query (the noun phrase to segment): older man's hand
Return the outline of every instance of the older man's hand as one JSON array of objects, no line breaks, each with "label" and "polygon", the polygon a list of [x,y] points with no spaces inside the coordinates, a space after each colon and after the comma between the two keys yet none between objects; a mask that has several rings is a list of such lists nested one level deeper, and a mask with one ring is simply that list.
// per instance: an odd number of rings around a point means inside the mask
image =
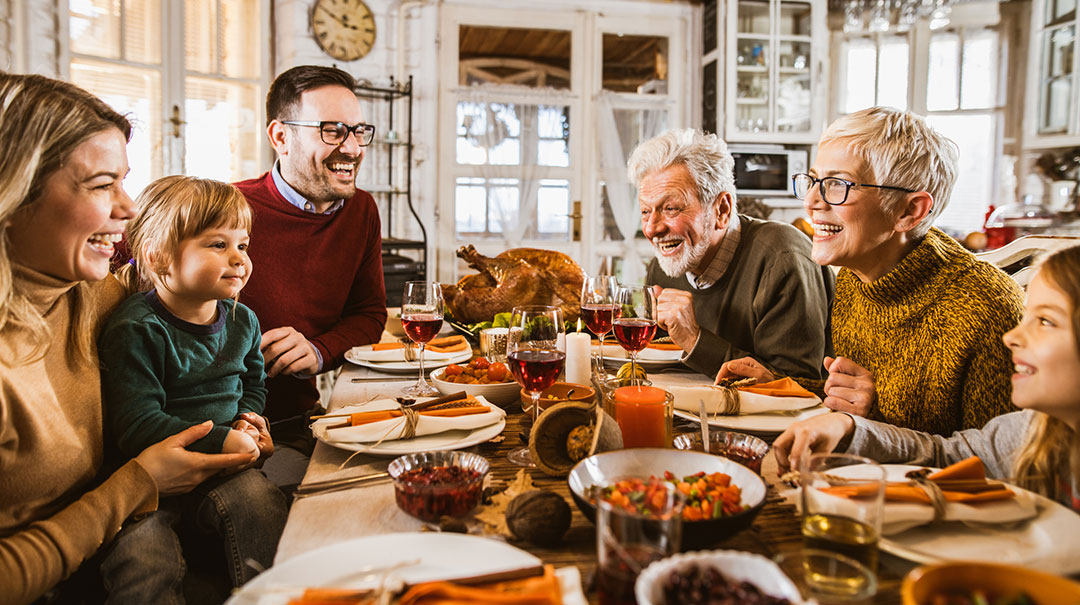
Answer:
[{"label": "older man's hand", "polygon": [[694,315],[692,294],[686,291],[670,288],[665,289],[658,286],[652,286],[657,299],[657,322],[660,327],[668,332],[673,342],[685,351],[690,352],[696,344],[700,333],[700,329]]},{"label": "older man's hand", "polygon": [[824,367],[830,374],[824,385],[825,398],[822,404],[831,409],[867,418],[877,402],[877,397],[874,377],[872,373],[848,358],[840,357],[835,358],[825,357]]}]

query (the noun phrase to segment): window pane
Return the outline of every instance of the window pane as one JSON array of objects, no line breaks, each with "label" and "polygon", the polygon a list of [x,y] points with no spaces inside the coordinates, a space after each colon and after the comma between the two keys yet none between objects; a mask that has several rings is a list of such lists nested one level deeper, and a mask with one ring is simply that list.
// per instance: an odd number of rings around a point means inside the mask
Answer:
[{"label": "window pane", "polygon": [[121,8],[119,0],[69,0],[69,23],[71,39],[71,52],[79,54],[86,54],[115,59],[121,58],[120,49],[120,38]]},{"label": "window pane", "polygon": [[566,89],[570,87],[570,66],[571,32],[562,30],[492,27],[461,25],[459,29],[459,84],[467,86],[476,83],[497,83]]},{"label": "window pane", "polygon": [[483,185],[462,184],[464,182],[480,180],[482,184],[483,179],[458,179],[455,191],[455,226],[457,233],[476,233],[485,231],[486,197],[486,191]]},{"label": "window pane", "polygon": [[[489,233],[503,233],[516,227],[519,215],[520,197],[520,191],[516,180],[500,179],[490,179],[492,186],[489,191],[488,228]],[[497,186],[501,183],[508,183],[508,186]]]},{"label": "window pane", "polygon": [[185,124],[185,170],[187,174],[230,182],[257,176],[260,172],[258,152],[264,135],[258,117],[258,110],[261,96],[256,86],[252,85],[189,77],[186,81]]},{"label": "window pane", "polygon": [[537,230],[542,238],[545,234],[566,236],[570,226],[569,215],[569,181],[550,179],[541,181],[537,201]]},{"label": "window pane", "polygon": [[263,55],[262,48],[261,14],[258,0],[223,0],[221,6],[223,31],[221,38],[224,45],[221,50],[223,75],[240,78],[258,78]]},{"label": "window pane", "polygon": [[667,85],[668,38],[653,36],[627,35],[619,33],[604,33],[602,45],[602,87],[606,90],[646,94],[667,94]]},{"label": "window pane", "polygon": [[878,68],[878,87],[877,104],[906,110],[908,106],[909,56],[909,46],[906,37],[895,36],[882,39],[880,46],[880,60]]},{"label": "window pane", "polygon": [[124,31],[125,59],[130,61],[153,64],[161,64],[161,9],[160,0],[124,0]]},{"label": "window pane", "polygon": [[184,4],[185,8],[185,69],[209,74],[218,72],[215,58],[217,54],[217,21],[216,0],[186,0]]},{"label": "window pane", "polygon": [[958,108],[958,101],[960,40],[957,34],[950,32],[945,32],[932,35],[929,47],[929,62],[927,82],[927,109],[931,111],[954,110]]},{"label": "window pane", "polygon": [[996,97],[996,77],[998,61],[998,35],[992,30],[981,30],[965,35],[963,52],[961,102],[961,109],[981,109],[997,106]]},{"label": "window pane", "polygon": [[877,51],[873,40],[865,38],[855,38],[847,41],[844,45],[844,60],[846,68],[843,86],[843,113],[850,113],[875,105],[874,79]]},{"label": "window pane", "polygon": [[942,134],[955,142],[959,148],[958,176],[948,205],[935,222],[936,225],[948,227],[966,233],[981,228],[987,210],[994,197],[994,168],[1000,151],[996,146],[997,117],[992,114],[970,115],[930,115],[927,119],[929,124]]},{"label": "window pane", "polygon": [[73,59],[71,66],[71,81],[98,96],[118,112],[128,115],[134,126],[132,137],[127,147],[128,158],[131,171],[125,181],[125,189],[134,197],[151,181],[162,176],[162,132],[160,86],[160,73],[155,70],[116,65],[81,59]]},{"label": "window pane", "polygon": [[807,73],[799,75],[780,76],[776,104],[776,127],[778,131],[787,132],[808,132],[810,128],[810,108],[811,104],[810,75]]}]

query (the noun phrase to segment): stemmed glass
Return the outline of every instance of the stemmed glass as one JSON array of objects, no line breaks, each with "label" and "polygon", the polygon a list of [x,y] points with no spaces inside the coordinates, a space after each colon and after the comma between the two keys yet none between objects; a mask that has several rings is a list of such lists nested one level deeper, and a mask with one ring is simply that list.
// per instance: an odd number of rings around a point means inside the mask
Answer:
[{"label": "stemmed glass", "polygon": [[425,380],[424,353],[426,343],[433,339],[440,330],[443,322],[443,296],[439,282],[411,281],[405,284],[402,301],[401,319],[403,328],[409,338],[419,345],[419,377],[417,383],[402,390],[403,395],[414,397],[439,395],[439,391]]},{"label": "stemmed glass", "polygon": [[[530,398],[528,408],[523,401],[523,412],[530,413],[534,425],[538,414],[540,393],[554,383],[564,366],[565,352],[558,348],[560,334],[564,333],[562,312],[559,308],[551,306],[522,306],[513,308],[507,343],[507,354],[509,366],[517,381]],[[529,447],[523,447],[508,453],[508,460],[517,466],[535,467]]]},{"label": "stemmed glass", "polygon": [[582,316],[589,331],[596,335],[600,341],[599,367],[600,374],[604,374],[603,353],[605,335],[612,330],[613,320],[620,315],[621,307],[615,304],[614,298],[619,285],[613,276],[586,276],[583,283],[580,306]]},{"label": "stemmed glass", "polygon": [[650,286],[621,286],[617,292],[614,300],[621,308],[621,316],[613,320],[614,333],[619,344],[630,354],[632,367],[632,376],[637,376],[636,355],[649,345],[657,329],[656,314],[656,299]]}]

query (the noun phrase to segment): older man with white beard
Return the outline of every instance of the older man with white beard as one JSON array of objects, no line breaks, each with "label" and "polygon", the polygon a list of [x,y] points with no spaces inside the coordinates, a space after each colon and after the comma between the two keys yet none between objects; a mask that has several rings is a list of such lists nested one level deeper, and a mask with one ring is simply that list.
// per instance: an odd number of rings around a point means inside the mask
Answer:
[{"label": "older man with white beard", "polygon": [[810,257],[811,241],[790,225],[737,215],[732,161],[725,144],[714,135],[690,129],[672,130],[640,144],[630,156],[628,170],[632,182],[638,187],[643,233],[653,245],[657,257],[649,264],[646,281],[656,291],[658,323],[684,351],[683,363],[711,377],[729,360],[751,357],[781,375],[819,379],[823,377],[822,358],[833,353],[828,325],[835,280],[830,270],[815,263]]}]

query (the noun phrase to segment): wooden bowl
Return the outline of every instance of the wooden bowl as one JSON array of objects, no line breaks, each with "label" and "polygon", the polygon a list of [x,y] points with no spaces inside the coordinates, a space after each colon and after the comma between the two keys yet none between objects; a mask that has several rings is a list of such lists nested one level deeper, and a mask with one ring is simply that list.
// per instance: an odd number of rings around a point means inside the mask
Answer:
[{"label": "wooden bowl", "polygon": [[[552,405],[569,401],[586,402],[591,402],[596,394],[595,389],[589,385],[563,382],[557,382],[540,394],[539,407],[541,411]],[[522,389],[520,393],[521,402],[527,407],[531,404],[531,397]],[[568,398],[567,395],[572,388],[574,392]]]},{"label": "wooden bowl", "polygon": [[1080,603],[1080,584],[1061,577],[1019,566],[994,563],[972,562],[949,562],[916,568],[904,578],[901,588],[902,601],[904,605],[929,605],[933,596],[939,592],[956,590],[968,593],[977,589],[988,591],[992,601],[998,597],[1011,595],[1023,591],[1037,604]]}]

